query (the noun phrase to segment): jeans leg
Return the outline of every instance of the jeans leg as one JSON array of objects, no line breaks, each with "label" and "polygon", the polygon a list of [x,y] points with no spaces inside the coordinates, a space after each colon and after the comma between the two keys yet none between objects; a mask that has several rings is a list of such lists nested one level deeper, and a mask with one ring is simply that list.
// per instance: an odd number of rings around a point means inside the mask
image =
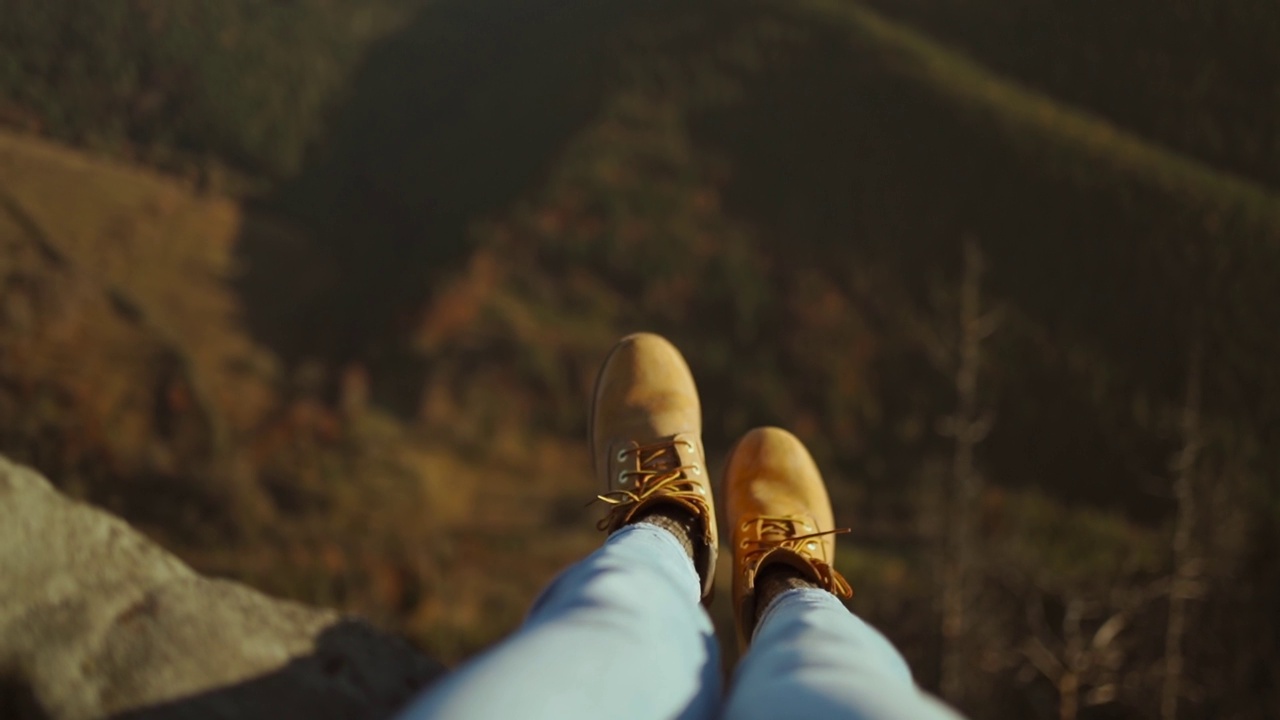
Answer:
[{"label": "jeans leg", "polygon": [[853,720],[954,720],[959,717],[954,711],[917,688],[905,660],[884,636],[848,611],[837,598],[821,589],[791,589],[776,598],[759,622],[750,649],[739,663],[724,715],[726,720],[782,720],[786,718],[815,718]]},{"label": "jeans leg", "polygon": [[709,618],[700,605],[700,581],[685,551],[669,533],[641,522],[615,532],[601,548],[560,575],[539,597],[523,626],[502,643],[451,673],[413,702],[399,715],[400,720],[443,718],[451,720],[487,720],[494,718],[565,720],[589,719],[648,720],[675,718],[702,720],[716,716],[722,687],[718,648]]}]

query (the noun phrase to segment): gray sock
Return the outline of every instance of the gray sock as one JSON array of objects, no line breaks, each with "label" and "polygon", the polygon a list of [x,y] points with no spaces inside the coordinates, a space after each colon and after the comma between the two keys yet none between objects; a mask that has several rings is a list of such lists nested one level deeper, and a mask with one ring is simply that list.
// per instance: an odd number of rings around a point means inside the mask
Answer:
[{"label": "gray sock", "polygon": [[695,542],[694,538],[701,538],[701,522],[691,513],[680,506],[669,504],[661,504],[646,509],[631,522],[650,524],[667,531],[680,543],[692,561],[697,562],[696,555],[703,544],[699,541]]},{"label": "gray sock", "polygon": [[819,586],[808,579],[797,569],[789,565],[777,563],[765,568],[756,578],[755,587],[756,600],[755,605],[756,612],[753,622],[753,629],[777,597],[788,590],[800,588],[819,588]]}]

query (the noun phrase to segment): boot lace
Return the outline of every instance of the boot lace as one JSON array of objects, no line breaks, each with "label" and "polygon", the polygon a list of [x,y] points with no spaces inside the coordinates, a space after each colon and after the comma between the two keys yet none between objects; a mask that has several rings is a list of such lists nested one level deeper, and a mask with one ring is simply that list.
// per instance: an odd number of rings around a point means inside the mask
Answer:
[{"label": "boot lace", "polygon": [[692,454],[697,449],[692,442],[680,438],[618,450],[618,461],[625,462],[630,455],[638,459],[638,469],[621,471],[619,481],[634,479],[632,489],[619,489],[597,496],[596,500],[612,506],[606,516],[597,523],[599,530],[622,527],[651,500],[660,497],[685,507],[700,517],[707,517],[710,512],[705,489],[695,477],[702,475],[703,469],[695,464],[680,464],[677,446],[683,443]]},{"label": "boot lace", "polygon": [[818,538],[851,532],[849,527],[823,531],[808,531],[808,518],[791,515],[770,516],[764,515],[742,522],[741,529],[745,536],[739,543],[746,552],[744,556],[747,586],[754,586],[755,577],[764,558],[778,550],[789,551],[802,558],[813,570],[824,590],[845,598],[853,597],[853,590],[847,580],[824,559],[814,554],[822,547]]}]

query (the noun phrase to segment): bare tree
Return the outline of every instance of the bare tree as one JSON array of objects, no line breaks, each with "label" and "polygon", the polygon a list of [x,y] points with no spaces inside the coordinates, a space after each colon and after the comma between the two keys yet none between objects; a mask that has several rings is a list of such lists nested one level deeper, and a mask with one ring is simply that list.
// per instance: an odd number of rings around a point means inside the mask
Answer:
[{"label": "bare tree", "polygon": [[1114,702],[1118,696],[1127,660],[1123,634],[1133,623],[1134,618],[1149,604],[1167,593],[1169,584],[1164,578],[1144,584],[1134,584],[1122,574],[1104,600],[1092,600],[1077,592],[1068,592],[1062,597],[1063,615],[1059,627],[1052,629],[1045,616],[1046,591],[1034,586],[1026,593],[1026,609],[1028,633],[1016,650],[1023,664],[1022,676],[1025,682],[1038,673],[1052,683],[1058,692],[1059,720],[1076,720],[1081,708]]},{"label": "bare tree", "polygon": [[963,271],[959,292],[957,332],[953,349],[935,346],[934,362],[952,375],[956,394],[956,406],[953,414],[942,420],[940,431],[954,442],[949,482],[941,590],[942,632],[943,641],[941,687],[942,696],[953,703],[961,703],[967,685],[965,678],[972,649],[969,645],[972,607],[974,600],[973,574],[977,551],[976,518],[984,481],[975,459],[975,449],[987,437],[992,425],[992,415],[984,406],[980,393],[980,381],[983,362],[983,344],[994,332],[999,322],[998,314],[984,310],[981,291],[984,262],[977,244],[969,240],[965,245]]},{"label": "bare tree", "polygon": [[874,279],[864,275],[857,280],[867,296],[880,301],[880,309],[925,352],[932,366],[947,378],[956,395],[952,411],[938,422],[938,433],[951,441],[950,456],[935,474],[928,472],[920,509],[925,533],[935,534],[938,550],[937,596],[941,635],[940,694],[952,704],[961,705],[972,682],[971,668],[982,650],[972,645],[980,554],[978,531],[979,505],[985,483],[975,455],[992,428],[994,416],[984,397],[985,344],[1001,324],[1002,312],[985,301],[982,291],[985,262],[977,243],[968,238],[964,244],[960,282],[954,288],[940,289],[928,313],[905,310],[913,304],[901,296],[888,302],[894,290],[875,286]]},{"label": "bare tree", "polygon": [[1169,591],[1169,612],[1165,638],[1165,650],[1161,699],[1161,720],[1176,720],[1179,701],[1183,693],[1184,661],[1184,639],[1187,633],[1187,603],[1199,593],[1201,565],[1192,540],[1196,524],[1195,489],[1197,463],[1204,444],[1200,407],[1201,399],[1201,366],[1202,342],[1197,329],[1189,355],[1187,385],[1180,421],[1181,448],[1171,463],[1174,476],[1173,491],[1177,506],[1172,547],[1173,571]]}]

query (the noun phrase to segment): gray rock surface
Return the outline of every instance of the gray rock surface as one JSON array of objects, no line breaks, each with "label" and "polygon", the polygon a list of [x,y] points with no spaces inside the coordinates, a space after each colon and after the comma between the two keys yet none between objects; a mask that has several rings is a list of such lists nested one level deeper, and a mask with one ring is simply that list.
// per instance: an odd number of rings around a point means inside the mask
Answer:
[{"label": "gray rock surface", "polygon": [[376,718],[388,716],[442,672],[440,666],[401,641],[335,612],[274,599],[237,583],[202,577],[118,518],[60,494],[44,477],[0,457],[0,719],[50,718],[68,720],[107,718]]}]

